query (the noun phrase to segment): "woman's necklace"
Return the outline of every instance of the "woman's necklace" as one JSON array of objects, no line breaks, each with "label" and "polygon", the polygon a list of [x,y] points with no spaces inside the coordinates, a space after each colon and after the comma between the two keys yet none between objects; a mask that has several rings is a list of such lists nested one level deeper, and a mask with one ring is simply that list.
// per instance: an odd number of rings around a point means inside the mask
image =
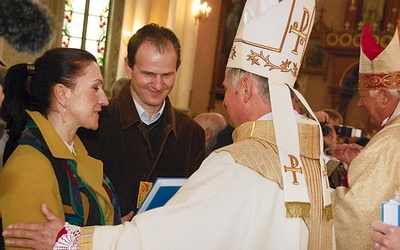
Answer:
[{"label": "woman's necklace", "polygon": [[67,147],[74,156],[76,156],[76,153],[74,149],[74,143],[73,141],[71,145],[70,145],[66,142],[63,140],[63,141]]}]

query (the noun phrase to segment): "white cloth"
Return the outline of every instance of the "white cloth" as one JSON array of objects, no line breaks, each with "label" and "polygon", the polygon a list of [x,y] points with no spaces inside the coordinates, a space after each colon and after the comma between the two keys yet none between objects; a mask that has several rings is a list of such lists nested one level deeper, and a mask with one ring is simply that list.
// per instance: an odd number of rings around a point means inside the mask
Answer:
[{"label": "white cloth", "polygon": [[236,163],[228,152],[223,151],[219,153],[212,153],[203,163],[197,172],[193,174],[178,192],[164,207],[151,210],[134,217],[132,221],[119,226],[112,227],[108,226],[96,227],[93,238],[93,249],[307,249],[308,241],[308,229],[302,219],[296,218],[286,219],[283,192],[276,183],[266,179],[256,172]]},{"label": "white cloth", "polygon": [[138,112],[141,121],[147,125],[149,125],[157,121],[161,116],[165,108],[165,99],[163,102],[162,106],[159,111],[150,117],[150,115],[136,100],[132,98],[134,102],[134,104]]}]

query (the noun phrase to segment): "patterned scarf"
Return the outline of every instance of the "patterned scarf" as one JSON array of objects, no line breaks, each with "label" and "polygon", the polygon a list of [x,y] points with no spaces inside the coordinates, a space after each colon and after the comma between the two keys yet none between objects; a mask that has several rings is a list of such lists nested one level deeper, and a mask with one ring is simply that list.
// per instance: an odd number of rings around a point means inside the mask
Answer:
[{"label": "patterned scarf", "polygon": [[[29,145],[35,148],[45,155],[51,162],[55,172],[57,179],[64,208],[65,219],[69,224],[80,226],[105,225],[105,217],[97,196],[92,188],[80,178],[77,172],[77,164],[74,160],[57,158],[52,155],[40,131],[35,123],[32,119],[28,119],[26,126],[27,128],[23,133],[18,143]],[[103,173],[103,181],[102,185],[112,202],[114,210],[114,224],[121,224],[121,217],[119,203],[114,189],[108,177]],[[89,203],[89,212],[86,219],[84,215],[84,207],[82,201],[84,195]]]}]

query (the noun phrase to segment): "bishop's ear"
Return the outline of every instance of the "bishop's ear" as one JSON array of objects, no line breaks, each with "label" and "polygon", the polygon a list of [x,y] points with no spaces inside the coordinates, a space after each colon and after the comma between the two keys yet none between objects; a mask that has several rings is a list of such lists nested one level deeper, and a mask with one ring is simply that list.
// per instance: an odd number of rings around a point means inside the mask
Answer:
[{"label": "bishop's ear", "polygon": [[384,105],[388,103],[391,100],[389,99],[393,96],[389,93],[389,90],[385,89],[381,90],[379,90],[379,96],[380,94],[382,104],[384,104]]},{"label": "bishop's ear", "polygon": [[243,94],[244,98],[244,102],[248,102],[253,93],[254,89],[254,84],[251,79],[246,75],[242,77],[241,82]]}]

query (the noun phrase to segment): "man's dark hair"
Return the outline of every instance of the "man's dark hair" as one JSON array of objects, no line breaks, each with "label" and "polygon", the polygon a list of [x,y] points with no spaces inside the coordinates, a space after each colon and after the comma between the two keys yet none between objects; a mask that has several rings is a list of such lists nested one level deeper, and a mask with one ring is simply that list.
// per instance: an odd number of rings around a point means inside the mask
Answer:
[{"label": "man's dark hair", "polygon": [[181,63],[181,48],[179,40],[175,34],[171,29],[164,27],[154,23],[152,23],[144,26],[135,33],[130,39],[128,45],[128,53],[127,57],[129,62],[129,66],[132,68],[135,63],[135,57],[138,50],[143,43],[149,42],[155,46],[159,52],[162,52],[167,46],[169,42],[173,43],[177,57],[176,69],[177,71]]}]

